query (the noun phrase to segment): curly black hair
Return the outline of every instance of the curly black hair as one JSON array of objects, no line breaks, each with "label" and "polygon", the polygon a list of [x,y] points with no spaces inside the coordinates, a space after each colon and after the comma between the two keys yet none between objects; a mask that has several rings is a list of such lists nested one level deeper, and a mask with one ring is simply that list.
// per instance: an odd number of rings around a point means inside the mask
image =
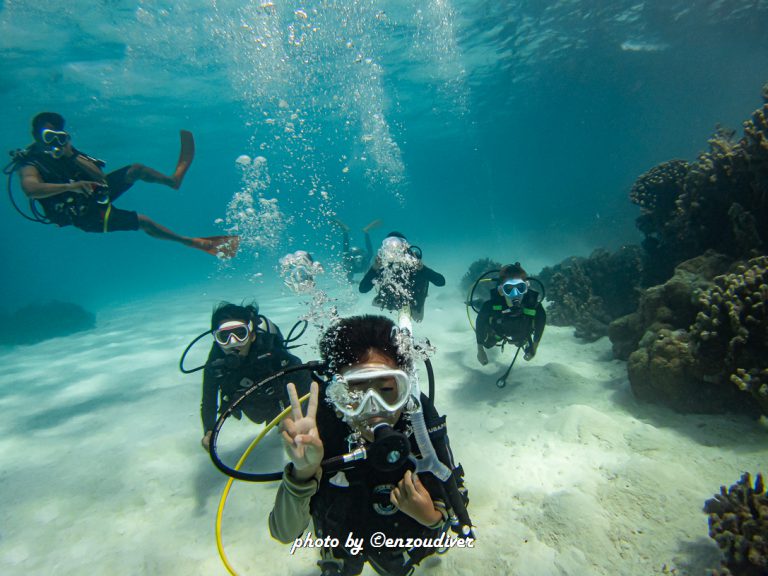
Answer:
[{"label": "curly black hair", "polygon": [[332,370],[337,371],[345,367],[361,362],[369,349],[376,349],[393,360],[401,369],[408,370],[411,366],[411,361],[398,347],[396,339],[396,327],[393,321],[385,316],[375,315],[364,315],[345,318],[340,320],[329,328],[322,336],[319,347],[322,359],[327,363]]}]

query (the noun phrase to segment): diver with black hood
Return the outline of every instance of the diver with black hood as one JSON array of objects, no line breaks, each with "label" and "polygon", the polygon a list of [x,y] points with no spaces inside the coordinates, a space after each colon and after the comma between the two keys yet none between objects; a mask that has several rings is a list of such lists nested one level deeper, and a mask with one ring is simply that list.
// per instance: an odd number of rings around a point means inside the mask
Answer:
[{"label": "diver with black hood", "polygon": [[[288,367],[302,364],[301,360],[286,349],[286,342],[278,326],[266,317],[260,314],[257,305],[251,304],[244,306],[223,302],[214,311],[211,318],[211,331],[215,339],[204,368],[201,412],[204,434],[202,445],[208,451],[212,431],[219,415],[245,390],[268,375]],[[234,416],[239,419],[243,413],[254,423],[268,422],[290,404],[285,387],[288,380],[277,379],[250,396],[239,408]],[[308,392],[311,376],[309,372],[303,371],[296,374],[294,381],[302,394]]]}]

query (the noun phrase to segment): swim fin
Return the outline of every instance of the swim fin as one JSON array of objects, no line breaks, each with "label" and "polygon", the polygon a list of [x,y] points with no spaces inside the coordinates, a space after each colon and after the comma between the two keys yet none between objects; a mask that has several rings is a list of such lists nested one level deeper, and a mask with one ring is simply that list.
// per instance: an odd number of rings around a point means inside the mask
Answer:
[{"label": "swim fin", "polygon": [[227,260],[233,258],[237,253],[240,241],[240,236],[214,236],[208,237],[196,238],[193,247],[201,250],[217,257],[223,260]]},{"label": "swim fin", "polygon": [[194,158],[195,152],[195,146],[193,134],[186,130],[180,130],[180,137],[181,145],[179,158],[173,176],[175,183],[173,186],[174,189],[179,189],[184,177]]}]

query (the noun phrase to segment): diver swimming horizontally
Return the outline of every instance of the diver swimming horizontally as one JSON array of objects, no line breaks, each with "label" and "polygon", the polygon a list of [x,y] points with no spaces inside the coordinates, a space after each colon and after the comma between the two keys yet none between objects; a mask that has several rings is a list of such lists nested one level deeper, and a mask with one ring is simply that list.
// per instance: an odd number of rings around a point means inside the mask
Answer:
[{"label": "diver swimming horizontally", "polygon": [[194,140],[191,132],[181,130],[181,152],[174,173],[168,176],[141,164],[132,164],[106,174],[102,170],[105,163],[74,148],[70,134],[64,130],[65,120],[59,113],[43,112],[32,119],[32,134],[35,142],[23,150],[16,151],[12,161],[4,171],[10,178],[14,172],[19,171],[23,191],[29,200],[32,217],[26,215],[17,208],[26,218],[38,222],[55,224],[60,227],[73,226],[87,232],[100,233],[141,230],[152,237],[177,242],[225,259],[235,256],[239,243],[238,236],[192,237],[182,236],[155,222],[145,215],[117,208],[113,203],[139,180],[178,189],[194,158]]}]

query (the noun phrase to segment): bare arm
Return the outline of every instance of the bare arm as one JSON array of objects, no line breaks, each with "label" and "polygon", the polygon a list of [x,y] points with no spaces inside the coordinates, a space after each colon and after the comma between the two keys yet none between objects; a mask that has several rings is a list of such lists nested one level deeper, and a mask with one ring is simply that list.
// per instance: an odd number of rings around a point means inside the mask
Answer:
[{"label": "bare arm", "polygon": [[80,181],[69,183],[56,184],[43,182],[39,172],[34,166],[29,165],[22,168],[20,175],[22,188],[28,198],[33,199],[40,199],[47,198],[67,192],[72,192],[90,195],[94,186],[97,187],[101,186],[101,182]]}]

